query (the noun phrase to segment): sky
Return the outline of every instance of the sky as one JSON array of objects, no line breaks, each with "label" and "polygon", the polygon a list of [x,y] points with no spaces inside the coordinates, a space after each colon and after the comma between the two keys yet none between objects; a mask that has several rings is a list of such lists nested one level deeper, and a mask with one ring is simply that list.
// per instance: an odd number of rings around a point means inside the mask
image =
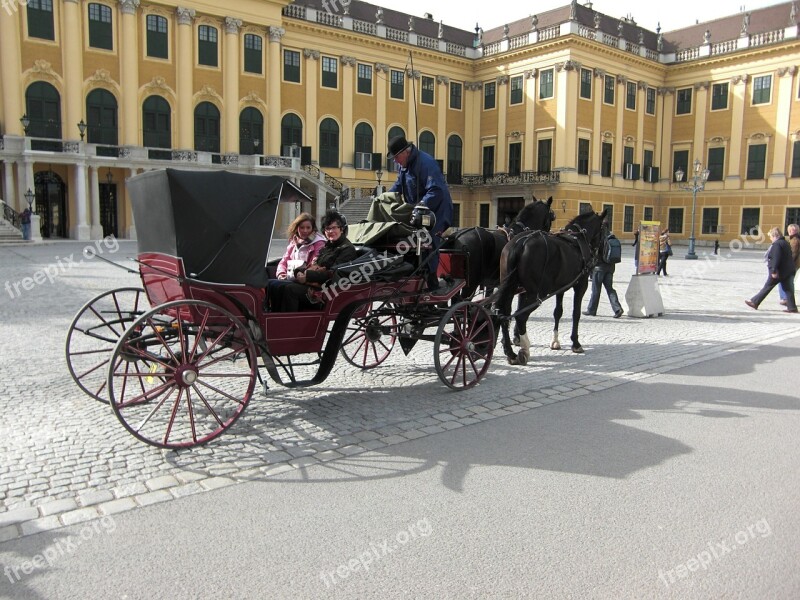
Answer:
[{"label": "sky", "polygon": [[[569,4],[569,0],[540,0],[528,3],[518,1],[498,0],[483,2],[475,0],[440,0],[434,3],[429,0],[369,0],[373,4],[421,17],[427,12],[432,13],[435,21],[473,32],[477,21],[485,31],[526,17],[530,14],[540,13]],[[631,15],[639,26],[654,32],[659,22],[664,32],[693,25],[697,19],[701,22],[742,12],[742,6],[745,11],[783,3],[777,0],[710,0],[703,1],[691,0],[673,0],[666,2],[655,0],[645,0],[642,4],[629,0],[596,0],[592,7],[599,12],[617,18]],[[586,0],[578,0],[582,5]]]}]

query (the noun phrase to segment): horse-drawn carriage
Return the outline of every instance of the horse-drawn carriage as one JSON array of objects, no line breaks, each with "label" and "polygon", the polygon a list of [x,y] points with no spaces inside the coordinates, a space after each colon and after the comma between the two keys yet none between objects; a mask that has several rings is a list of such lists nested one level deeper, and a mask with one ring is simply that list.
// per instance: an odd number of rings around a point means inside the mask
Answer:
[{"label": "horse-drawn carriage", "polygon": [[424,269],[416,253],[364,248],[356,262],[337,267],[337,276],[318,309],[296,313],[265,312],[264,307],[268,252],[279,203],[310,200],[300,189],[284,178],[216,172],[192,172],[168,170],[145,173],[128,181],[138,238],[138,271],[143,286],[110,290],[89,301],[76,315],[66,339],[67,364],[74,381],[90,396],[109,403],[122,424],[137,438],[155,446],[171,448],[189,447],[210,441],[232,426],[247,406],[261,378],[259,360],[272,380],[290,388],[322,383],[330,373],[338,354],[361,369],[376,367],[386,359],[398,340],[407,353],[419,339],[433,342],[433,362],[440,380],[454,390],[476,385],[489,369],[495,344],[495,323],[487,306],[468,300],[452,300],[464,285],[469,255],[458,250],[446,251],[440,263],[440,274],[452,280],[444,295],[426,291]]}]

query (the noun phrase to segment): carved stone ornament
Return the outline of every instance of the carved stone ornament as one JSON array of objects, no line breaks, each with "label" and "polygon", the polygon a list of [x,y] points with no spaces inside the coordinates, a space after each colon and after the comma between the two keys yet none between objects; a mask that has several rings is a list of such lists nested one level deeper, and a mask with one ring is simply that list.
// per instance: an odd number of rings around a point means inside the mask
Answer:
[{"label": "carved stone ornament", "polygon": [[603,78],[607,75],[605,70],[596,68],[595,70],[594,68],[594,77],[597,78]]},{"label": "carved stone ornament", "polygon": [[534,68],[535,69],[531,69],[524,71],[524,75],[525,79],[533,79],[537,78],[538,74],[538,69]]},{"label": "carved stone ornament", "polygon": [[196,95],[196,100],[216,100],[217,102],[222,103],[222,98],[216,90],[211,86],[206,83]]},{"label": "carved stone ornament", "polygon": [[556,63],[555,67],[558,72],[562,70],[567,71],[580,70],[581,64],[575,61],[568,60],[562,63]]},{"label": "carved stone ornament", "polygon": [[614,135],[612,131],[608,130],[602,132],[601,136],[605,139],[613,139]]},{"label": "carved stone ornament", "polygon": [[788,26],[792,26],[797,24],[797,9],[796,2],[792,2],[790,12]]},{"label": "carved stone ornament", "polygon": [[284,28],[273,26],[269,26],[269,33],[270,41],[273,42],[279,43],[286,32]]},{"label": "carved stone ornament", "polygon": [[379,7],[378,8],[376,14],[376,24],[383,24],[384,22],[384,13],[383,8]]},{"label": "carved stone ornament", "polygon": [[637,83],[637,89],[640,90],[645,90],[649,87],[646,81],[640,81],[638,82]]},{"label": "carved stone ornament", "polygon": [[710,87],[710,82],[708,81],[704,81],[702,82],[696,82],[693,87],[694,87],[694,90],[706,90]]},{"label": "carved stone ornament", "polygon": [[410,67],[406,69],[406,76],[409,78],[419,79],[421,76],[421,72],[418,70],[412,70]]},{"label": "carved stone ornament", "polygon": [[645,41],[644,40],[644,32],[640,30],[639,33],[638,37],[638,41],[639,45],[644,45]]},{"label": "carved stone ornament", "polygon": [[509,35],[509,25],[507,24],[506,23],[503,27],[503,39],[508,39]]},{"label": "carved stone ornament", "polygon": [[36,59],[30,71],[40,79],[46,79],[54,82],[58,81],[58,76],[54,71],[50,62],[43,59]]},{"label": "carved stone ornament", "polygon": [[673,87],[659,87],[657,90],[657,94],[663,96],[673,95],[675,92],[675,88]]},{"label": "carved stone ornament", "polygon": [[182,7],[177,7],[176,10],[177,20],[179,25],[191,25],[195,17],[196,13],[195,9]]},{"label": "carved stone ornament", "polygon": [[109,84],[113,83],[111,76],[109,71],[105,69],[97,69],[93,75],[88,80],[94,83],[105,83]]},{"label": "carved stone ornament", "polygon": [[570,5],[570,9],[569,20],[574,22],[577,18],[576,14],[577,10],[577,0],[572,0],[572,1]]},{"label": "carved stone ornament", "polygon": [[441,75],[437,75],[436,78],[437,83],[443,85],[448,85],[450,81],[449,77]]},{"label": "carved stone ornament", "polygon": [[308,59],[314,60],[318,60],[320,56],[320,51],[311,49],[304,49],[303,52],[305,58]]},{"label": "carved stone ornament", "polygon": [[390,66],[386,64],[382,63],[375,63],[374,68],[375,66],[375,71],[378,73],[389,73],[390,70]]},{"label": "carved stone ornament", "polygon": [[119,0],[120,9],[123,14],[135,14],[137,9],[140,5],[140,0]]},{"label": "carved stone ornament", "polygon": [[415,31],[414,30],[414,17],[412,16],[411,15],[408,19],[408,30],[411,32]]},{"label": "carved stone ornament", "polygon": [[439,40],[443,39],[444,35],[443,27],[443,23],[444,22],[440,21],[438,28],[437,36]]},{"label": "carved stone ornament", "polygon": [[797,66],[790,66],[788,67],[783,67],[778,69],[777,72],[778,77],[783,77],[787,75],[792,76],[796,74],[798,70]]},{"label": "carved stone ornament", "polygon": [[720,144],[726,142],[725,138],[724,138],[720,136],[716,136],[709,139],[708,142],[714,144]]},{"label": "carved stone ornament", "polygon": [[232,17],[225,17],[225,27],[226,33],[231,34],[238,34],[242,26],[243,20]]},{"label": "carved stone ornament", "polygon": [[507,75],[502,75],[497,77],[496,81],[498,86],[507,85],[509,80],[509,76]]},{"label": "carved stone ornament", "polygon": [[163,90],[167,92],[171,92],[171,91],[166,82],[165,78],[160,76],[154,76],[153,78],[145,87],[151,90]]},{"label": "carved stone ornament", "polygon": [[531,18],[531,28],[532,32],[537,30],[538,22],[538,16],[534,14]]},{"label": "carved stone ornament", "polygon": [[602,19],[600,14],[599,13],[595,13],[594,18],[594,25],[596,30],[599,30],[600,28],[601,23]]},{"label": "carved stone ornament", "polygon": [[627,76],[623,75],[617,75],[615,80],[617,84],[623,85],[627,84],[628,80]]},{"label": "carved stone ornament", "polygon": [[743,36],[747,35],[749,27],[750,21],[750,12],[743,14],[742,26],[741,27],[740,35]]},{"label": "carved stone ornament", "polygon": [[345,65],[346,66],[354,67],[357,63],[357,59],[353,57],[347,56],[341,56],[340,59],[341,64]]},{"label": "carved stone ornament", "polygon": [[734,85],[738,85],[736,84],[742,83],[746,84],[749,80],[750,78],[751,77],[747,74],[743,75],[738,75],[731,78],[731,83]]},{"label": "carved stone ornament", "polygon": [[624,26],[622,21],[619,21],[617,28],[619,37],[624,39]]},{"label": "carved stone ornament", "polygon": [[707,45],[710,44],[711,38],[711,33],[709,29],[706,29],[703,35],[703,44]]},{"label": "carved stone ornament", "polygon": [[263,100],[257,92],[252,90],[242,99],[244,103],[255,104],[264,104]]},{"label": "carved stone ornament", "polygon": [[481,90],[483,86],[483,82],[465,82],[464,87],[467,91],[477,91]]}]

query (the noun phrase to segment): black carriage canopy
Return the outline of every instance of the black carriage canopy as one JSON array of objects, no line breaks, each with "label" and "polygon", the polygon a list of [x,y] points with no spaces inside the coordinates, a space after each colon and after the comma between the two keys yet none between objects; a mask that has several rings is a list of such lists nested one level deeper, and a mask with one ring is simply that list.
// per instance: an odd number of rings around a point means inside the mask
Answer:
[{"label": "black carriage canopy", "polygon": [[309,197],[290,181],[282,177],[241,174],[224,171],[188,171],[167,169],[145,173],[130,178],[126,184],[130,192],[139,253],[162,253],[183,259],[185,272],[190,277],[213,283],[242,284],[258,287],[266,287],[268,276],[265,269],[279,202],[312,201]]}]

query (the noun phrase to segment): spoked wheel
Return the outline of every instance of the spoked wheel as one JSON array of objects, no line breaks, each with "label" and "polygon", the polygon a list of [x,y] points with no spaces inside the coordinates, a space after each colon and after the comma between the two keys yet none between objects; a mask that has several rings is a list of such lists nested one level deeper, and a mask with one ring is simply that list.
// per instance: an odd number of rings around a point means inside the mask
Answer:
[{"label": "spoked wheel", "polygon": [[150,307],[143,288],[121,288],[106,292],[92,299],[82,307],[73,320],[66,338],[66,362],[72,378],[85,393],[99,401],[108,403],[107,390],[108,366],[115,347],[119,339],[130,325]]},{"label": "spoked wheel", "polygon": [[347,362],[361,369],[370,369],[378,366],[389,356],[396,342],[397,320],[394,314],[381,314],[383,309],[392,307],[386,303],[367,305],[367,312],[363,317],[350,319],[340,352]]},{"label": "spoked wheel", "polygon": [[250,401],[257,377],[257,354],[255,346],[245,325],[226,310],[207,302],[191,300],[180,300],[161,305],[143,315],[133,323],[116,345],[108,374],[108,388],[111,405],[116,415],[129,432],[142,441],[163,448],[185,448],[205,443],[215,438],[232,426]]},{"label": "spoked wheel", "polygon": [[477,384],[490,366],[495,343],[495,330],[490,314],[483,306],[470,302],[460,302],[449,309],[441,320],[434,341],[434,360],[437,373],[444,384],[453,389],[459,390],[469,388]]}]

